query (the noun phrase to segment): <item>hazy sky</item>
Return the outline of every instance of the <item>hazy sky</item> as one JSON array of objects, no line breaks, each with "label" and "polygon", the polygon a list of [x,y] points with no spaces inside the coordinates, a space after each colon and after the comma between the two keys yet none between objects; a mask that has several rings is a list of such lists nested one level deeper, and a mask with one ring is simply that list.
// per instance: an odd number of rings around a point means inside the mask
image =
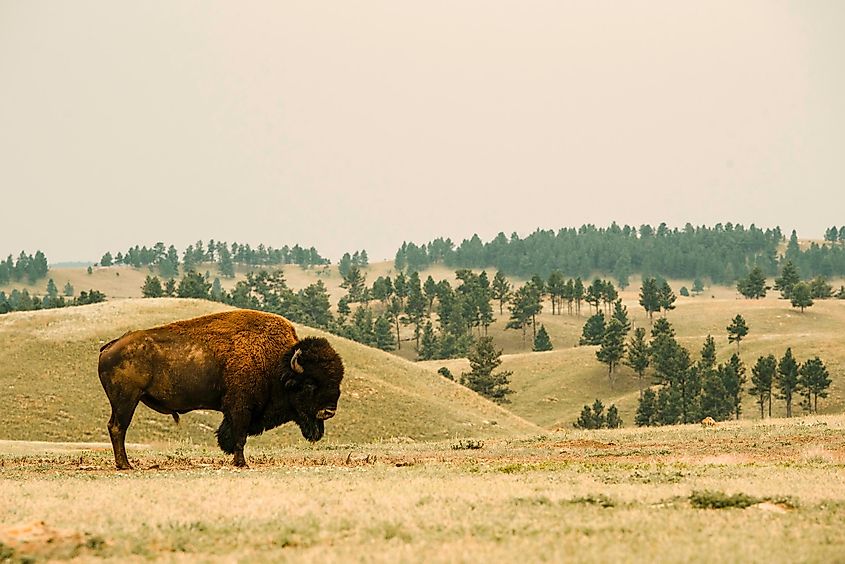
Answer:
[{"label": "hazy sky", "polygon": [[182,248],[198,238],[256,243],[313,245],[334,260],[345,251],[366,248],[372,260],[392,256],[403,239],[423,242],[441,234],[459,240],[476,232],[483,237],[590,223],[711,224],[728,221],[797,229],[802,237],[820,236],[827,225],[845,225],[845,8],[843,1],[547,2],[444,1],[230,2],[40,2],[0,0],[0,255],[42,248],[52,261],[98,260],[103,252],[162,240]]}]

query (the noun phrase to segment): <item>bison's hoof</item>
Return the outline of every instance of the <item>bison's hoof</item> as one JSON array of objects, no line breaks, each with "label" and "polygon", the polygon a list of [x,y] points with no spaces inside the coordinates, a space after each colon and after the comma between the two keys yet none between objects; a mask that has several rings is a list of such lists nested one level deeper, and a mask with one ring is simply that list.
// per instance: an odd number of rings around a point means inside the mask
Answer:
[{"label": "bison's hoof", "polygon": [[123,463],[117,464],[116,465],[117,470],[131,470],[134,468],[128,462],[127,463]]}]

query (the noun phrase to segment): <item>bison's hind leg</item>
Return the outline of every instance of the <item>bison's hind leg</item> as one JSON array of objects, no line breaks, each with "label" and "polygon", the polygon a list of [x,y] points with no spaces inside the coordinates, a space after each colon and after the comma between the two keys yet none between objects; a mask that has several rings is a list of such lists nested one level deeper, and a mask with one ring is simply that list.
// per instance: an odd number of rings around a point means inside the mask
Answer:
[{"label": "bison's hind leg", "polygon": [[235,440],[231,423],[228,417],[224,416],[222,421],[216,432],[217,440],[219,446],[224,453],[229,454],[233,454],[235,451]]},{"label": "bison's hind leg", "polygon": [[108,425],[108,429],[115,457],[115,461],[117,469],[131,469],[132,467],[128,460],[125,447],[125,438],[126,432],[131,422],[138,403],[138,398],[130,396],[122,396],[115,399],[109,398],[112,405],[112,412]]}]

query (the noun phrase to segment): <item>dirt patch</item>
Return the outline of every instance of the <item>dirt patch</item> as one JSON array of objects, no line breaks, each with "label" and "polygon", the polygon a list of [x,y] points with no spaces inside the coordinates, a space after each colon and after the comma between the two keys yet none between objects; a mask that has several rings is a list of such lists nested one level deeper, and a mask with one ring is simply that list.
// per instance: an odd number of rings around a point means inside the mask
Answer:
[{"label": "dirt patch", "polygon": [[575,440],[555,443],[551,445],[554,448],[582,448],[603,449],[607,449],[615,447],[616,443],[604,443],[596,440],[580,439]]},{"label": "dirt patch", "polygon": [[52,527],[43,521],[34,521],[7,527],[0,529],[0,552],[3,552],[5,557],[12,557],[48,559],[73,558],[86,549],[97,551],[105,544],[100,537],[68,529],[60,529]]}]

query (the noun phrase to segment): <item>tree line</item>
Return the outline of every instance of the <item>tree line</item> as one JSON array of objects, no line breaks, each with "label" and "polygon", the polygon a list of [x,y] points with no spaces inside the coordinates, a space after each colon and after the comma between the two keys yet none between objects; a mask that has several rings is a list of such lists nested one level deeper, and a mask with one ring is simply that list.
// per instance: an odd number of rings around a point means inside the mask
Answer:
[{"label": "tree line", "polygon": [[16,282],[25,282],[32,284],[42,278],[46,277],[48,270],[48,262],[46,256],[41,250],[37,250],[35,254],[27,254],[22,250],[15,260],[11,254],[4,260],[0,262],[0,285],[4,285]]},{"label": "tree line", "polygon": [[[845,299],[845,286],[841,286],[836,292],[825,276],[819,275],[809,280],[803,280],[799,270],[791,260],[786,260],[781,270],[780,275],[774,279],[774,288],[780,292],[781,298],[789,300],[792,306],[803,311],[814,304],[814,299],[827,299],[832,298]],[[739,279],[736,286],[738,292],[748,299],[757,299],[764,298],[772,287],[768,286],[766,276],[759,267],[754,267],[748,275]]]},{"label": "tree line", "polygon": [[762,230],[753,225],[747,228],[739,224],[718,224],[713,227],[687,225],[682,229],[671,229],[662,223],[656,228],[649,225],[637,227],[612,223],[608,228],[600,228],[592,225],[554,230],[537,230],[523,239],[515,233],[508,237],[502,232],[485,244],[476,234],[457,245],[449,239],[439,238],[422,245],[405,242],[397,252],[394,263],[397,269],[418,270],[439,262],[451,267],[470,268],[493,267],[510,275],[529,276],[536,273],[546,277],[554,268],[569,276],[587,277],[596,271],[613,276],[622,288],[627,287],[629,276],[635,273],[647,275],[680,278],[708,277],[715,283],[730,283],[754,265],[759,265],[768,273],[774,273],[777,263],[777,249],[783,238],[780,228]]},{"label": "tree line", "polygon": [[683,229],[644,225],[637,227],[613,223],[605,229],[591,225],[557,230],[538,230],[523,238],[514,233],[509,237],[502,233],[485,243],[476,235],[457,244],[450,239],[441,237],[421,245],[405,241],[396,253],[394,263],[397,270],[414,271],[439,263],[455,268],[495,268],[511,275],[526,277],[536,273],[546,277],[554,268],[569,276],[587,277],[597,272],[614,277],[623,289],[627,287],[629,277],[636,273],[646,276],[696,279],[708,278],[715,284],[732,284],[758,266],[766,276],[774,275],[778,267],[788,260],[810,276],[845,276],[845,245],[841,238],[842,228],[836,228],[837,236],[833,238],[833,228],[829,228],[825,243],[813,243],[802,251],[793,230],[784,255],[778,255],[779,247],[785,239],[780,228],[768,229],[729,223],[709,227],[686,224]]},{"label": "tree line", "polygon": [[274,266],[288,264],[295,264],[305,267],[328,265],[330,261],[322,257],[314,247],[304,248],[297,244],[292,247],[286,245],[278,249],[260,244],[254,248],[247,244],[231,243],[211,240],[207,242],[200,240],[193,244],[187,246],[181,254],[174,245],[167,246],[161,241],[150,247],[137,245],[114,255],[109,250],[101,258],[99,263],[102,267],[123,264],[139,268],[146,266],[156,268],[161,276],[166,278],[178,276],[181,264],[183,274],[195,270],[200,264],[209,263],[216,264],[220,276],[231,278],[235,276],[235,265],[256,266]]},{"label": "tree line", "polygon": [[14,289],[7,295],[4,291],[0,291],[0,315],[16,311],[31,311],[45,309],[50,309],[91,304],[105,301],[106,296],[100,291],[92,289],[80,292],[78,296],[74,296],[75,292],[73,285],[68,281],[65,285],[61,295],[54,281],[51,277],[47,284],[46,291],[43,296],[31,295],[27,289],[20,290]]}]

